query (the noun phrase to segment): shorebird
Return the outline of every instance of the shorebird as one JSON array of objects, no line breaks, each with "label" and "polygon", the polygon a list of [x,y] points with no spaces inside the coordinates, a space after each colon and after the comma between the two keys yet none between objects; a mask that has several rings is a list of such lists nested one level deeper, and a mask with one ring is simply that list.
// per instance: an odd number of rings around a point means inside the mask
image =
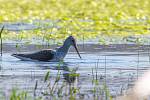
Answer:
[{"label": "shorebird", "polygon": [[80,54],[78,50],[75,38],[73,36],[69,36],[64,42],[63,45],[56,50],[47,49],[40,51],[32,53],[18,54],[13,54],[11,55],[22,60],[31,61],[58,61],[63,60],[66,55],[68,52],[70,47],[73,46],[74,46],[75,49],[79,57],[81,58]]}]

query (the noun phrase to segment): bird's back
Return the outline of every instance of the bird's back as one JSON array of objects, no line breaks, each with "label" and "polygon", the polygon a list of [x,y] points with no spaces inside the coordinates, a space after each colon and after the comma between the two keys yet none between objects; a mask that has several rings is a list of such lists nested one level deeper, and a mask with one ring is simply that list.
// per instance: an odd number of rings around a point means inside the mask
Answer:
[{"label": "bird's back", "polygon": [[13,54],[12,56],[16,57],[22,60],[27,60],[25,59],[29,60],[29,59],[33,60],[46,61],[52,60],[54,57],[54,53],[56,52],[50,49],[46,49],[48,50],[44,50],[33,53],[25,54]]}]

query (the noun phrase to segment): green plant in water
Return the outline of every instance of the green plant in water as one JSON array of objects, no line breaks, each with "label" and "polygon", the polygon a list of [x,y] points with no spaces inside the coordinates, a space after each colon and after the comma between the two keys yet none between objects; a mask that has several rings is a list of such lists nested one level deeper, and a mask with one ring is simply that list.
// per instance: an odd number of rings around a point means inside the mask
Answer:
[{"label": "green plant in water", "polygon": [[48,80],[50,72],[48,71],[45,76],[44,81],[45,82]]},{"label": "green plant in water", "polygon": [[11,92],[10,99],[11,100],[27,100],[27,95],[28,97],[27,92],[23,91],[21,92],[19,91],[18,93],[17,89],[13,88]]},{"label": "green plant in water", "polygon": [[1,57],[2,55],[2,47],[3,49],[2,45],[3,47],[2,43],[3,45],[2,39],[3,41],[2,37],[2,33],[4,29],[4,25],[1,29],[0,34],[0,40],[1,44],[0,42],[1,48]]},{"label": "green plant in water", "polygon": [[96,100],[112,100],[112,96],[111,95],[108,86],[107,88],[106,77],[106,56],[105,59],[105,78],[100,76],[99,78],[98,75],[98,71],[97,73],[99,60],[98,61],[96,64],[95,68],[93,69],[92,70],[92,78],[93,76],[92,82],[93,86],[94,86],[92,91],[93,95],[93,99]]}]

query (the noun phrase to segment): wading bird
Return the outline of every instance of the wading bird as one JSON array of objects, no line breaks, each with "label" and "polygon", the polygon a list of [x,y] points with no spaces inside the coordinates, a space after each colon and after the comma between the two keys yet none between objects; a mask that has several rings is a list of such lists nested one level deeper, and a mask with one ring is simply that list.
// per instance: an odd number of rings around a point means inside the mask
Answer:
[{"label": "wading bird", "polygon": [[80,54],[78,50],[75,38],[72,36],[70,36],[64,41],[63,46],[59,47],[57,50],[53,50],[49,49],[44,50],[33,53],[21,54],[13,54],[11,55],[22,60],[31,61],[35,61],[33,60],[38,61],[58,61],[63,60],[66,55],[67,54],[70,47],[70,46],[74,46],[75,49],[80,58],[81,58]]}]

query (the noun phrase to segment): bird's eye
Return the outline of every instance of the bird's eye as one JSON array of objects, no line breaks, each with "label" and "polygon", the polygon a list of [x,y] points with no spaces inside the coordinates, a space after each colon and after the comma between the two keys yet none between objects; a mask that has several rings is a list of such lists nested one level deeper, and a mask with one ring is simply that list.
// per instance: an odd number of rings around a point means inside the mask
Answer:
[{"label": "bird's eye", "polygon": [[73,42],[76,42],[74,41],[76,40],[72,39]]}]

